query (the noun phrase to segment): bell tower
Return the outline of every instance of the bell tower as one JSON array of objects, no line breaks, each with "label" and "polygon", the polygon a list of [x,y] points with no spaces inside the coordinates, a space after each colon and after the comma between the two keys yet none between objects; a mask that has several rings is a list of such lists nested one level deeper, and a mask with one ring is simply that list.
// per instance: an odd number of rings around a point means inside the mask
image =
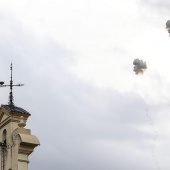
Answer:
[{"label": "bell tower", "polygon": [[40,143],[37,137],[31,134],[31,130],[25,128],[27,120],[31,114],[27,111],[22,108],[15,106],[13,100],[13,94],[12,90],[14,86],[22,86],[22,84],[13,85],[12,76],[12,63],[11,65],[11,80],[9,85],[4,85],[4,82],[0,82],[0,87],[4,87],[9,86],[10,88],[9,101],[8,105],[1,105],[0,110],[0,166],[1,170],[28,170],[29,156],[33,151],[36,146],[40,145]]}]

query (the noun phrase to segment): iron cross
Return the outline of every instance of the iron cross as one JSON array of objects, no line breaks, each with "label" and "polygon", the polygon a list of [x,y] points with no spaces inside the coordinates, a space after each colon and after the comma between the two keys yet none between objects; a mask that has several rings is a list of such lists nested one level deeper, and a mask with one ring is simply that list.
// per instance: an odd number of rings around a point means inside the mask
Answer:
[{"label": "iron cross", "polygon": [[10,84],[9,85],[5,85],[4,82],[1,81],[0,83],[0,87],[5,87],[9,86],[10,87],[9,100],[8,104],[11,106],[14,106],[14,102],[12,101],[14,101],[13,92],[13,87],[16,86],[22,86],[25,84],[18,84],[14,85],[13,83],[12,74],[13,67],[12,69],[12,62],[11,64],[11,68],[10,66],[11,73],[11,77]]}]

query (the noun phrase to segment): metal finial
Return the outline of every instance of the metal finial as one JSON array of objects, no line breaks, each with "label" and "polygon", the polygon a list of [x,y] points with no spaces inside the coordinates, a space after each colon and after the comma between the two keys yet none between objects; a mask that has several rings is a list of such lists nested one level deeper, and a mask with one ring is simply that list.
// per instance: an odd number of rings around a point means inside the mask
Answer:
[{"label": "metal finial", "polygon": [[11,106],[14,106],[14,102],[12,101],[14,101],[13,92],[13,87],[16,86],[23,86],[23,84],[19,84],[13,85],[13,81],[12,77],[13,79],[12,74],[12,69],[13,71],[12,62],[10,67],[11,73],[11,78],[10,76],[11,80],[10,78],[10,84],[8,85],[4,85],[4,82],[0,82],[0,87],[4,87],[9,86],[10,87],[9,100],[8,104]]},{"label": "metal finial", "polygon": [[12,89],[13,91],[13,86],[12,73],[12,62],[11,64],[11,68],[10,66],[11,74],[10,87],[9,100],[8,104],[13,106],[14,105],[13,100],[14,100],[13,96],[13,92]]}]

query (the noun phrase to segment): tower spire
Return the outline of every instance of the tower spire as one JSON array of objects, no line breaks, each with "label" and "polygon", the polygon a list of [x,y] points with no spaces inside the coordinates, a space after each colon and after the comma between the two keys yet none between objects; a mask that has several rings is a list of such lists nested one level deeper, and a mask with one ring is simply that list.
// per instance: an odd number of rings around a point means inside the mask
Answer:
[{"label": "tower spire", "polygon": [[13,76],[12,72],[13,70],[12,63],[11,61],[10,72],[11,70],[10,84],[8,85],[4,85],[4,82],[0,82],[0,87],[5,87],[9,86],[10,87],[9,100],[8,104],[11,106],[14,106],[14,102],[13,91],[13,87],[16,86],[23,86],[23,84],[19,84],[13,85]]}]

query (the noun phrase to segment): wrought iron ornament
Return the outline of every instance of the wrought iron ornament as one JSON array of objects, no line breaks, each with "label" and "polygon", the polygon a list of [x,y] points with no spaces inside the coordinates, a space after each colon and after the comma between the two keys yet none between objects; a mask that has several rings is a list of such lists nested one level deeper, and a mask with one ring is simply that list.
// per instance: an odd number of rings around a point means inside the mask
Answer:
[{"label": "wrought iron ornament", "polygon": [[[11,151],[11,159],[12,157],[12,147],[16,145],[15,144],[13,145],[7,144],[6,141],[6,139],[4,142],[0,142],[0,148],[1,162],[1,170],[5,170],[5,165],[7,157],[7,150],[10,149]],[[8,169],[11,170],[12,170],[12,168]],[[12,159],[11,160],[12,162]],[[11,165],[12,167],[12,164]]]},{"label": "wrought iron ornament", "polygon": [[9,86],[10,87],[9,100],[8,104],[11,106],[14,106],[14,102],[13,91],[13,87],[16,86],[22,86],[25,84],[18,84],[14,85],[13,82],[13,81],[12,77],[13,79],[12,75],[12,71],[13,69],[12,64],[11,62],[11,68],[10,66],[11,73],[11,75],[10,79],[11,77],[10,84],[8,85],[4,85],[4,82],[0,82],[0,87],[5,87]]},{"label": "wrought iron ornament", "polygon": [[4,143],[0,142],[0,147],[1,161],[1,170],[4,170],[5,168],[5,163],[7,148],[7,146],[5,142]]}]

